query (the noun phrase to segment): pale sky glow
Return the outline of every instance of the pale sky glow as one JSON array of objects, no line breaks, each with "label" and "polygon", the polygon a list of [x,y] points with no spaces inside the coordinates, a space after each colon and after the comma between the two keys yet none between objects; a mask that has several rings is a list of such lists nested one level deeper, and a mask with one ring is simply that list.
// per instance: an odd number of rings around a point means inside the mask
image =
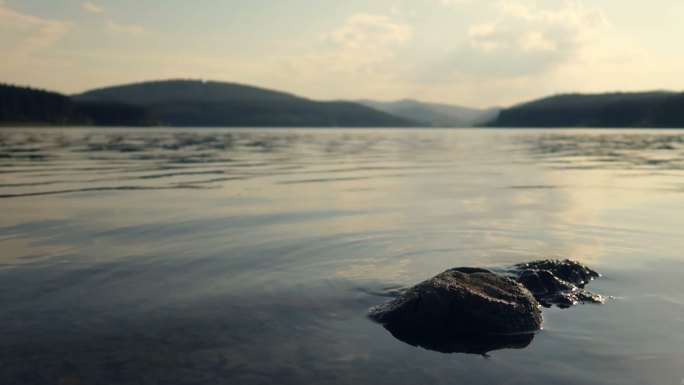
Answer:
[{"label": "pale sky glow", "polygon": [[683,91],[684,50],[679,49],[684,27],[679,20],[684,13],[683,0],[660,0],[629,2],[622,0],[331,0],[197,0],[0,0],[0,81],[73,93],[97,87],[155,79],[188,78],[238,82],[281,90],[316,99],[369,99],[390,100],[407,98],[477,107],[502,106],[561,92],[593,92],[665,89]]}]

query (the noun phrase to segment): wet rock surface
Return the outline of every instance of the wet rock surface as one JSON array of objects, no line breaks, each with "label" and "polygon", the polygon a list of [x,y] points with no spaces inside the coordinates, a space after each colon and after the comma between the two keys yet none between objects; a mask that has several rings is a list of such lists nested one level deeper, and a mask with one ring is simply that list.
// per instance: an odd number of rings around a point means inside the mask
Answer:
[{"label": "wet rock surface", "polygon": [[580,303],[605,303],[604,297],[587,291],[583,288],[594,279],[601,276],[597,272],[578,262],[567,260],[539,260],[515,265],[511,272],[515,279],[528,289],[542,306],[546,307],[557,306],[561,308],[567,308]]},{"label": "wet rock surface", "polygon": [[543,322],[539,306],[565,308],[581,303],[604,303],[603,297],[584,290],[584,286],[601,275],[581,263],[569,260],[539,260],[516,265],[501,274],[480,268],[463,267],[450,269],[412,287],[388,302],[370,309],[368,314],[370,318],[381,324],[396,338],[411,345],[446,353],[458,352],[485,355],[490,351],[501,349],[520,349],[529,345],[534,337],[533,332],[540,329]]}]

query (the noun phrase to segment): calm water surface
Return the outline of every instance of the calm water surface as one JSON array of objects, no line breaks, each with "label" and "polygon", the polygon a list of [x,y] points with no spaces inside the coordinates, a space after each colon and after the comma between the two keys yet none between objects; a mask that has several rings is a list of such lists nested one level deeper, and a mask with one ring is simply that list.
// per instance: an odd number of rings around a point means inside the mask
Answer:
[{"label": "calm water surface", "polygon": [[[681,131],[483,130],[319,130],[3,129],[0,137],[0,384],[436,384],[684,384],[684,135]],[[498,267],[549,256],[578,258],[605,275],[588,289],[614,298],[603,304],[544,310],[545,326],[526,348],[491,351],[488,357],[463,353],[446,354],[407,345],[364,317],[368,307],[384,302],[393,292],[454,266]]]}]

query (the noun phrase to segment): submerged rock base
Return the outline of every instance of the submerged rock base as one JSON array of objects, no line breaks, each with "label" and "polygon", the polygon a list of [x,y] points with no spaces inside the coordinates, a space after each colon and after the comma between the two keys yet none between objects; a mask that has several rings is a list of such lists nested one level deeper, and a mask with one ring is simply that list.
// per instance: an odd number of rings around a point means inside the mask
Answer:
[{"label": "submerged rock base", "polygon": [[534,338],[535,334],[531,332],[526,333],[504,334],[468,333],[461,332],[433,333],[416,332],[408,328],[397,328],[391,324],[383,325],[394,337],[407,344],[443,353],[461,353],[474,354],[486,356],[488,352],[497,350],[508,349],[522,349],[528,346]]}]

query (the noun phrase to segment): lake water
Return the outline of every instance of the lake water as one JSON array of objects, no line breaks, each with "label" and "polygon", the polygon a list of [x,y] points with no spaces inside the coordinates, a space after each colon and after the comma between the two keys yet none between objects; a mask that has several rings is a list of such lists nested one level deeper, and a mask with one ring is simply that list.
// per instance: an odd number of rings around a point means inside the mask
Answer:
[{"label": "lake water", "polygon": [[[118,129],[2,129],[0,139],[0,383],[5,384],[551,384],[684,384],[684,135],[683,131],[589,130],[296,130]],[[446,354],[405,344],[365,317],[367,308],[385,302],[397,288],[410,286],[453,266],[499,267],[550,256],[577,259],[604,274],[587,289],[611,297],[606,304],[544,309],[545,326],[525,348],[494,350],[487,356],[460,353]]]}]

